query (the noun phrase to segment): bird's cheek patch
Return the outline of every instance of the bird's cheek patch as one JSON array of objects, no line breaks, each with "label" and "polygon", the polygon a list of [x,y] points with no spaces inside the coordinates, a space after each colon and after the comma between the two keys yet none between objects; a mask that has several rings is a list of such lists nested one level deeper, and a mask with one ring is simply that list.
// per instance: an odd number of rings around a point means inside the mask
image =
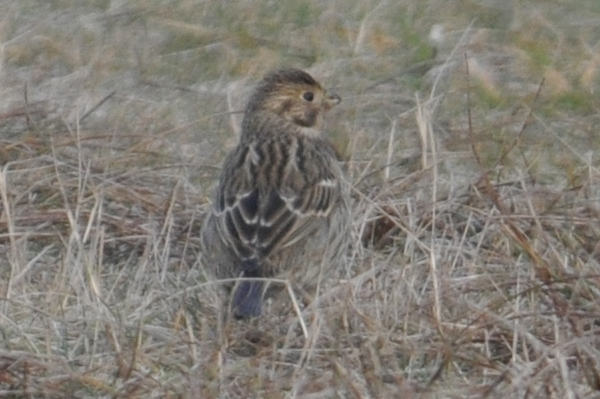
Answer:
[{"label": "bird's cheek patch", "polygon": [[281,103],[281,104],[279,112],[282,115],[287,113],[291,110],[292,106],[292,101],[290,100],[286,100]]},{"label": "bird's cheek patch", "polygon": [[305,127],[311,127],[315,125],[317,121],[318,113],[319,111],[316,109],[309,109],[299,115],[294,115],[294,122],[299,125]]}]

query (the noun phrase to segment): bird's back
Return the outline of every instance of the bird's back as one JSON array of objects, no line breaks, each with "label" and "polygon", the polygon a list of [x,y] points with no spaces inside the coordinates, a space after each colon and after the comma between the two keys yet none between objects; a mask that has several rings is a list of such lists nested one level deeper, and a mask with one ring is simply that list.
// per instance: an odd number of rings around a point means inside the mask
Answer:
[{"label": "bird's back", "polygon": [[[263,262],[262,277],[280,277],[303,267],[307,271],[311,263],[325,257],[330,233],[344,230],[343,224],[349,220],[347,195],[341,171],[330,143],[321,139],[299,144],[293,136],[283,140],[271,140],[258,147],[252,142],[239,144],[224,163],[228,166],[223,170],[215,200],[214,211],[207,216],[202,235],[207,261],[207,265],[218,278],[238,277],[242,271],[241,260],[258,256]],[[219,245],[221,240],[228,245]]]}]

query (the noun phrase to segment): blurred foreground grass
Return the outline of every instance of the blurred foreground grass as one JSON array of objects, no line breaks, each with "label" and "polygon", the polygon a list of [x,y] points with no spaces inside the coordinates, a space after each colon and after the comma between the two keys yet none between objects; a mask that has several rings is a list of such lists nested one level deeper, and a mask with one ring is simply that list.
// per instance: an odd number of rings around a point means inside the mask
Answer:
[{"label": "blurred foreground grass", "polygon": [[[5,255],[1,260],[0,393],[14,398],[61,397],[300,398],[569,398],[600,397],[600,297],[599,121],[600,9],[597,0],[509,2],[478,1],[244,1],[0,1],[0,244]],[[344,99],[331,116],[329,133],[345,158],[356,201],[355,236],[349,269],[302,315],[310,332],[306,340],[288,303],[275,305],[264,319],[248,323],[222,322],[216,287],[205,283],[198,257],[198,230],[224,154],[234,144],[247,91],[268,70],[283,66],[304,67]]]}]

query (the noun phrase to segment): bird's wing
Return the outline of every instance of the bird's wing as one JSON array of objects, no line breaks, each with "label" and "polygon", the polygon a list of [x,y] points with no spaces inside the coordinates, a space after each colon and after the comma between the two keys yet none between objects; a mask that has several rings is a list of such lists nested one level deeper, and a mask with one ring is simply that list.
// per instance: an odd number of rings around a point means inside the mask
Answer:
[{"label": "bird's wing", "polygon": [[[307,162],[298,163],[295,154],[290,153],[295,147],[288,144],[272,149],[267,145],[259,150],[251,147],[239,148],[230,155],[219,186],[215,210],[220,220],[221,235],[236,251],[241,258],[263,257],[293,244],[303,237],[313,231],[313,227],[329,215],[340,197],[340,178],[330,170],[338,166],[327,157],[318,154]],[[272,147],[278,143],[271,143]]]}]

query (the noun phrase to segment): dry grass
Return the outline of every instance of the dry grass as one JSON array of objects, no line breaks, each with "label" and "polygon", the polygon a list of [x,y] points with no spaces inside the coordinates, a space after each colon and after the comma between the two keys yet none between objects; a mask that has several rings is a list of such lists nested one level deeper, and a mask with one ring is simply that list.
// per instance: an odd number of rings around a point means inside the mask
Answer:
[{"label": "dry grass", "polygon": [[[13,398],[109,397],[114,398],[600,398],[600,235],[598,45],[600,12],[595,0],[571,2],[545,1],[499,7],[483,0],[321,3],[305,1],[253,1],[222,6],[220,2],[58,1],[43,3],[25,0],[4,5],[0,21],[0,247],[6,255],[0,259],[0,395]],[[301,313],[307,335],[289,301],[272,304],[263,319],[243,323],[223,320],[215,284],[206,283],[198,257],[198,232],[222,157],[235,141],[240,109],[254,79],[280,64],[306,67],[345,99],[332,116],[330,134],[345,158],[357,208],[348,270]],[[434,38],[428,36],[435,23],[445,25]]]}]

